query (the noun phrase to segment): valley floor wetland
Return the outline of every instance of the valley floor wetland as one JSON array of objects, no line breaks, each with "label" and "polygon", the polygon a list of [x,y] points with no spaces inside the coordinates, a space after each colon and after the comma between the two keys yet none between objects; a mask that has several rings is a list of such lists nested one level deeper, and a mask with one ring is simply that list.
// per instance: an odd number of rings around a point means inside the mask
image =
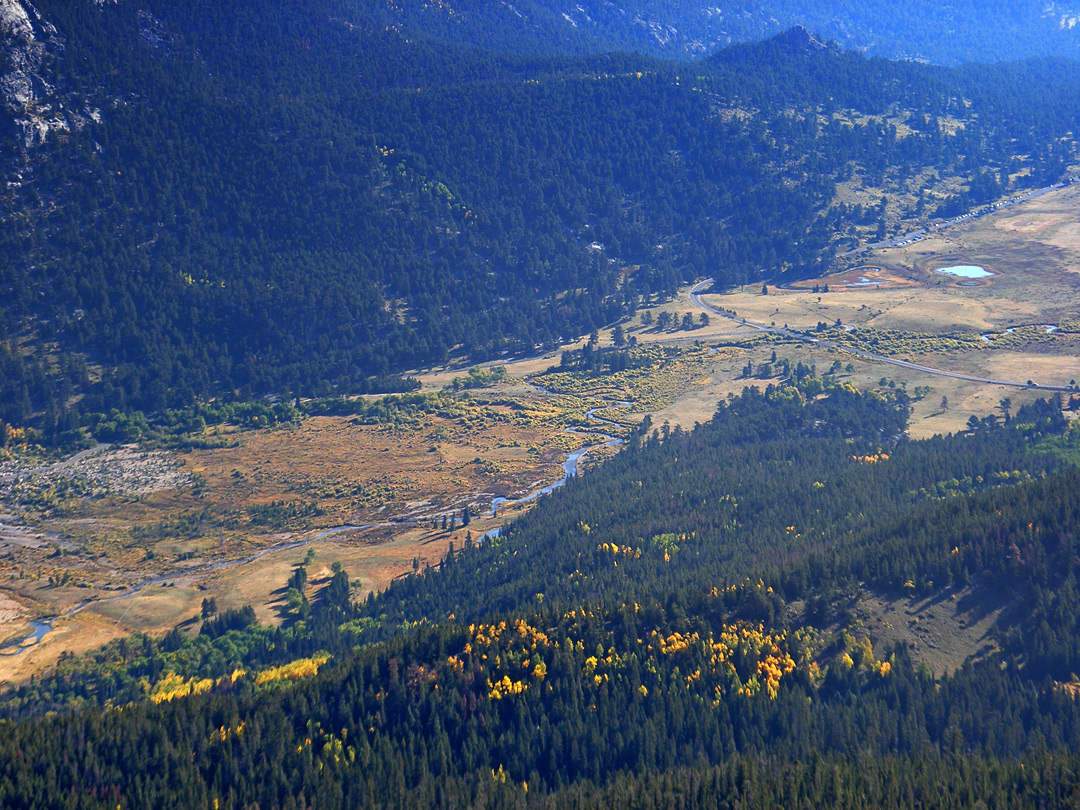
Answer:
[{"label": "valley floor wetland", "polygon": [[[347,416],[307,416],[295,424],[254,430],[224,426],[208,429],[199,446],[150,448],[102,446],[64,460],[35,459],[9,451],[0,471],[0,681],[18,681],[51,665],[64,652],[83,652],[124,634],[192,626],[204,599],[213,598],[222,609],[251,604],[261,622],[285,622],[284,585],[299,558],[314,550],[310,578],[314,594],[339,562],[348,570],[356,598],[445,555],[448,548],[497,531],[506,519],[612,452],[643,419],[688,429],[711,418],[718,401],[747,387],[780,383],[780,365],[802,363],[860,388],[906,389],[913,403],[909,433],[916,438],[963,430],[968,420],[1059,391],[1068,397],[1080,373],[1080,188],[1069,186],[897,247],[861,253],[831,275],[762,290],[760,284],[718,294],[701,282],[619,324],[633,367],[597,372],[560,368],[560,353],[469,368],[418,371],[428,404],[367,421]],[[613,325],[599,331],[596,349],[609,348],[617,337]]]}]

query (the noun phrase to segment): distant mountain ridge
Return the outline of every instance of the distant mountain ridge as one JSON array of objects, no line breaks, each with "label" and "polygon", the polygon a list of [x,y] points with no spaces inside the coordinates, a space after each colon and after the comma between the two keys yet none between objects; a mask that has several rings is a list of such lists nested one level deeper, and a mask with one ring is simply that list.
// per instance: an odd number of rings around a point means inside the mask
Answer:
[{"label": "distant mountain ridge", "polygon": [[992,62],[1039,56],[1080,56],[1080,3],[1030,0],[990,3],[973,0],[945,3],[928,0],[858,0],[842,3],[819,0],[583,0],[528,0],[489,2],[454,0],[432,3],[419,0],[399,0],[393,4],[371,3],[387,20],[433,36],[497,48],[512,47],[536,53],[624,50],[673,59],[697,59],[735,43],[763,39],[798,24],[851,49],[891,58],[906,58],[947,65],[973,61]]},{"label": "distant mountain ridge", "polygon": [[[1025,0],[989,5],[973,0],[944,4],[927,1],[867,0],[839,5],[819,0],[712,0],[516,0],[441,0],[435,4],[420,0],[340,0],[336,4],[343,17],[359,15],[383,23],[387,30],[434,41],[535,55],[585,55],[619,50],[678,60],[703,58],[734,44],[763,40],[794,28],[816,39],[867,54],[947,65],[973,61],[994,62],[1038,56],[1080,57],[1080,2],[1040,2]],[[55,132],[70,132],[100,118],[100,110],[89,99],[77,97],[56,74],[57,63],[64,60],[65,39],[29,0],[0,0],[0,133],[14,134],[25,147],[41,143]],[[140,38],[153,48],[168,44],[161,25],[148,8],[137,10]],[[116,0],[77,0],[91,6],[115,5]]]},{"label": "distant mountain ridge", "polygon": [[[727,285],[822,269],[852,223],[885,227],[882,193],[899,188],[933,212],[947,200],[923,176],[960,181],[958,208],[1059,179],[1072,159],[1080,109],[1077,73],[1049,60],[958,70],[864,57],[797,26],[762,43],[732,46],[693,66],[636,55],[536,55],[541,36],[548,51],[582,44],[572,36],[560,45],[539,0],[480,7],[388,5],[369,0],[188,1],[2,0],[9,19],[0,70],[16,86],[0,151],[0,420],[67,434],[84,415],[118,409],[155,411],[209,397],[369,392],[402,386],[393,376],[454,358],[470,362],[554,349],[706,274]],[[841,204],[836,187],[851,180],[875,191],[871,206]],[[469,45],[479,29],[491,36]],[[946,131],[942,119],[965,124]]]}]

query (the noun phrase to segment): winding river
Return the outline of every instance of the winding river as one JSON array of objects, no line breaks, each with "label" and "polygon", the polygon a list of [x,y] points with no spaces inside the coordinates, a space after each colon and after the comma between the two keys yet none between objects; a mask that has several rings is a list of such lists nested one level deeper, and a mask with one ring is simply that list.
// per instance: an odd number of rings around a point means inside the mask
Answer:
[{"label": "winding river", "polygon": [[[561,487],[571,478],[577,475],[579,462],[589,451],[602,447],[614,447],[623,443],[622,439],[595,431],[572,427],[568,427],[563,431],[574,435],[598,437],[602,441],[578,449],[570,453],[563,463],[563,477],[544,487],[536,490],[521,498],[512,500],[504,497],[495,498],[492,502],[490,510],[483,516],[494,517],[499,507],[508,505],[512,506],[530,502]],[[585,417],[598,425],[619,427],[619,423],[596,416],[598,412],[616,408],[630,407],[632,402],[621,401],[608,401],[603,405],[586,410]],[[552,393],[543,389],[539,389],[545,393]]]},{"label": "winding river", "polygon": [[[378,528],[417,526],[420,522],[415,520],[393,520],[377,523],[352,525],[348,524],[324,530],[308,538],[271,547],[242,558],[212,563],[159,575],[146,579],[123,590],[94,600],[86,600],[56,616],[29,621],[34,631],[25,638],[9,642],[0,648],[0,655],[18,655],[36,646],[51,631],[57,619],[73,615],[93,604],[135,596],[148,587],[174,581],[195,578],[217,571],[253,562],[267,555],[304,547],[318,540],[341,533]],[[517,499],[498,497],[493,500],[489,510],[483,517],[495,517],[499,508],[529,503],[564,486],[569,479],[577,475],[580,461],[588,452],[603,447],[614,447],[622,444],[623,440],[603,432],[603,428],[620,427],[619,423],[601,417],[596,414],[610,409],[631,407],[631,401],[611,400],[586,411],[585,417],[601,429],[595,430],[578,427],[566,427],[563,432],[575,435],[596,437],[598,441],[571,452],[562,464],[563,474],[560,478]],[[498,536],[501,529],[497,528],[480,535],[479,540]],[[535,385],[543,393],[556,393]]]},{"label": "winding river", "polygon": [[42,638],[50,632],[55,618],[50,619],[30,620],[32,631],[27,637],[8,642],[0,647],[0,655],[14,656],[19,655],[38,644]]}]

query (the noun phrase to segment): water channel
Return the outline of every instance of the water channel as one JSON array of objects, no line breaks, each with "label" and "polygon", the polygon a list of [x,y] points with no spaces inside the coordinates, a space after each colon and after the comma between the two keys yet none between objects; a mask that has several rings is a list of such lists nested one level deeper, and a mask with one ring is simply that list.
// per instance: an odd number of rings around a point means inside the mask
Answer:
[{"label": "water channel", "polygon": [[29,620],[32,630],[31,634],[21,639],[10,641],[0,647],[0,655],[16,656],[22,653],[38,644],[43,637],[51,631],[54,619],[45,619],[41,620]]},{"label": "water channel", "polygon": [[[400,526],[404,527],[418,525],[420,521],[405,520],[357,525],[344,525],[325,530],[309,538],[272,547],[240,559],[224,561],[156,576],[138,583],[124,590],[96,600],[86,600],[57,616],[30,622],[34,632],[28,637],[0,646],[0,654],[17,655],[37,645],[52,629],[57,618],[73,615],[91,604],[134,596],[148,587],[193,577],[256,561],[266,555],[303,547],[330,536],[350,531]],[[563,463],[563,476],[552,483],[537,489],[518,499],[496,497],[484,517],[494,517],[500,507],[529,503],[564,486],[569,479],[577,475],[580,461],[589,451],[604,447],[614,447],[623,443],[622,439],[601,432],[575,427],[566,427],[564,432],[576,435],[596,437],[598,442],[572,451]],[[586,411],[585,418],[601,427],[622,427],[616,422],[596,415],[608,409],[631,407],[630,401],[614,400]],[[498,536],[501,530],[497,528],[480,535],[480,540]],[[535,386],[543,393],[554,394],[554,392]]]}]

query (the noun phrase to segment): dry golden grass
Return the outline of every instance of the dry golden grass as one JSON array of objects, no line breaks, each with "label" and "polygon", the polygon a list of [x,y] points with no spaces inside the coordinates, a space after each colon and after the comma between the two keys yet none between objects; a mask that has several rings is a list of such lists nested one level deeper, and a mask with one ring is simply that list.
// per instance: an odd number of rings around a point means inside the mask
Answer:
[{"label": "dry golden grass", "polygon": [[993,288],[960,288],[948,281],[929,278],[921,285],[905,279],[903,286],[891,285],[880,288],[841,288],[827,277],[820,282],[829,284],[829,293],[795,290],[770,290],[768,295],[760,295],[760,287],[742,289],[729,294],[706,296],[707,303],[736,312],[739,316],[756,322],[809,330],[821,322],[833,325],[838,319],[845,325],[933,334],[960,332],[981,333],[1029,323],[1059,323],[1067,313],[1066,307],[1054,305],[1052,313],[1032,302],[1005,299]]},{"label": "dry golden grass", "polygon": [[716,361],[732,357],[740,353],[739,349],[677,344],[664,347],[646,344],[631,351],[631,356],[635,361],[648,364],[639,367],[597,376],[577,371],[555,371],[537,378],[538,382],[551,389],[569,393],[600,404],[604,399],[631,401],[631,407],[610,409],[601,417],[624,424],[638,421],[634,414],[652,413],[672,403],[705,384]]},{"label": "dry golden grass", "polygon": [[[838,318],[845,324],[936,334],[957,331],[981,332],[1034,323],[1058,323],[1075,317],[1080,308],[1080,226],[1076,215],[1080,205],[1080,188],[1069,187],[949,230],[914,244],[858,258],[863,268],[881,268],[877,273],[862,268],[798,285],[829,284],[830,293],[770,289],[769,295],[760,296],[760,284],[707,300],[751,320],[808,329],[820,321],[834,323]],[[999,274],[977,286],[961,286],[960,280],[933,272],[937,268],[959,263],[982,265]],[[891,282],[879,287],[854,287],[849,284],[858,275]]]},{"label": "dry golden grass", "polygon": [[111,640],[129,634],[125,629],[115,627],[115,623],[103,617],[90,614],[80,614],[61,619],[54,624],[52,632],[45,636],[38,645],[17,656],[0,656],[0,685],[20,682],[54,665],[62,653],[69,652],[77,654],[94,650]]},{"label": "dry golden grass", "polygon": [[226,510],[276,501],[304,500],[314,502],[326,513],[307,525],[329,526],[395,517],[411,517],[441,509],[460,508],[467,501],[482,502],[494,496],[518,494],[534,480],[558,477],[564,444],[577,441],[563,433],[555,415],[535,410],[536,418],[503,423],[486,420],[467,430],[458,421],[430,415],[414,426],[358,425],[343,417],[314,417],[291,429],[247,433],[239,447],[193,452],[185,456],[189,467],[206,478],[211,501]]},{"label": "dry golden grass", "polygon": [[[444,514],[459,514],[467,503],[486,511],[494,496],[520,497],[561,477],[564,457],[589,439],[564,432],[565,425],[580,419],[586,404],[572,399],[542,395],[518,382],[511,406],[503,389],[490,403],[477,391],[453,410],[455,416],[428,414],[399,425],[363,425],[348,417],[314,417],[293,428],[233,432],[236,446],[180,454],[184,469],[203,483],[201,496],[189,488],[79,503],[65,513],[42,517],[34,530],[39,548],[18,546],[0,564],[3,587],[27,605],[9,617],[0,603],[0,629],[4,638],[21,632],[29,615],[56,615],[87,599],[96,599],[76,619],[103,641],[125,631],[163,631],[198,613],[202,598],[215,595],[224,607],[256,604],[262,619],[275,620],[277,595],[296,556],[280,551],[248,564],[211,572],[209,567],[223,561],[248,559],[258,551],[311,537],[321,527],[437,518]],[[377,589],[411,568],[413,557],[436,563],[453,536],[400,529],[332,539],[334,558],[352,564],[365,589]],[[279,527],[258,521],[257,508],[276,502],[314,505],[321,514],[289,518]],[[168,573],[167,586],[150,586],[134,596],[110,600],[96,597]],[[41,649],[84,648],[85,636],[52,632]],[[5,664],[18,673],[29,671],[34,662],[54,659],[35,650]],[[205,518],[185,527],[180,520],[206,511]],[[486,531],[484,520],[475,520],[474,531]]]},{"label": "dry golden grass", "polygon": [[940,593],[928,598],[912,598],[865,592],[861,594],[856,609],[875,645],[888,648],[900,643],[907,644],[916,660],[924,662],[938,675],[954,672],[969,661],[982,659],[997,652],[999,648],[992,634],[993,627],[1001,612],[1000,607],[992,608],[981,601],[967,588]]},{"label": "dry golden grass", "polygon": [[[360,425],[347,418],[317,416],[294,428],[235,433],[236,447],[188,452],[182,457],[186,470],[205,481],[201,498],[187,489],[150,493],[138,499],[107,498],[39,527],[90,553],[57,557],[53,539],[40,549],[17,548],[16,559],[3,562],[4,585],[26,603],[0,626],[5,637],[18,632],[30,614],[59,612],[94,594],[85,585],[132,584],[153,574],[193,566],[199,573],[172,577],[170,587],[154,586],[132,597],[100,602],[57,624],[40,646],[21,655],[0,657],[0,680],[20,679],[54,662],[62,650],[83,651],[132,630],[162,631],[197,614],[202,599],[213,595],[222,609],[252,604],[263,622],[281,621],[281,588],[306,549],[280,550],[250,562],[207,572],[212,561],[247,559],[258,550],[312,537],[323,527],[415,517],[425,525],[342,533],[314,542],[313,588],[318,589],[335,561],[342,562],[361,594],[382,588],[414,567],[441,559],[451,542],[464,543],[465,530],[449,533],[427,529],[430,516],[459,511],[466,502],[486,505],[494,495],[520,496],[558,479],[566,452],[589,441],[563,432],[566,423],[579,419],[603,381],[577,399],[544,397],[524,381],[558,363],[558,353],[506,364],[509,379],[475,398],[517,402],[521,407],[468,405],[460,418],[430,415],[400,426]],[[1070,188],[906,247],[861,259],[891,283],[878,288],[849,286],[864,270],[820,280],[831,292],[742,289],[709,301],[755,321],[808,329],[823,321],[931,335],[955,332],[981,333],[1023,324],[1076,322],[1080,308],[1080,189]],[[780,343],[721,317],[691,331],[661,332],[643,323],[641,312],[622,328],[641,343],[683,344],[685,359],[639,378],[615,380],[659,425],[666,421],[689,428],[712,417],[718,401],[748,385],[766,386],[770,381],[740,377],[748,361],[756,368],[776,353],[780,359],[816,365],[820,374],[839,359],[843,378],[862,388],[878,386],[883,378],[910,391],[925,386],[929,392],[914,403],[910,435],[920,437],[963,429],[968,417],[995,412],[1001,399],[1010,396],[1014,408],[1042,393],[936,377],[798,343]],[[934,367],[996,378],[1050,382],[1080,379],[1080,339],[1064,334],[1027,344],[924,354],[919,360]],[[276,502],[314,503],[322,515],[294,520],[278,530],[252,521],[249,508]],[[994,268],[1000,275],[978,287],[964,287],[932,270],[960,261]],[[668,311],[677,323],[689,312],[697,326],[700,312],[684,293],[650,311],[653,318]],[[210,507],[209,524],[189,536],[169,528],[171,520]],[[425,390],[439,390],[468,371],[459,367],[422,375]],[[476,536],[502,522],[475,518],[470,528]],[[68,571],[77,583],[51,587],[47,578]],[[165,527],[140,540],[132,531],[135,526]],[[601,345],[610,345],[613,330],[601,330]],[[594,464],[604,453],[596,450],[587,457]]]},{"label": "dry golden grass", "polygon": [[98,601],[85,609],[80,615],[97,616],[113,623],[117,631],[131,632],[135,631],[150,632],[165,630],[184,620],[199,615],[202,596],[195,588],[186,585],[179,579],[175,582],[147,587],[135,595],[115,599]]},{"label": "dry golden grass", "polygon": [[[981,417],[997,411],[1000,400],[1009,397],[1015,408],[1046,394],[1035,389],[1025,390],[928,375],[918,371],[867,361],[840,351],[824,351],[802,343],[761,343],[731,350],[706,365],[702,376],[675,401],[652,414],[653,422],[660,426],[665,421],[688,429],[711,418],[719,401],[749,385],[763,388],[777,379],[741,378],[742,370],[749,361],[755,369],[770,360],[774,349],[779,360],[816,366],[818,373],[824,373],[837,359],[843,366],[840,378],[862,389],[878,387],[883,379],[912,393],[918,388],[927,387],[928,393],[913,402],[908,434],[914,439],[963,430],[972,414]],[[928,355],[919,359],[930,366],[967,373],[981,373],[998,378],[1026,380],[1032,373],[1048,379],[1065,375],[1080,377],[1080,346],[1068,344],[1059,347],[1060,353],[1040,355],[1027,352],[988,351],[958,355]],[[947,399],[947,408],[941,409],[942,397]],[[973,363],[972,358],[980,360],[982,365]],[[854,369],[846,372],[848,364]]]},{"label": "dry golden grass", "polygon": [[[930,352],[909,357],[926,365],[972,375],[1021,382],[1031,379],[1046,384],[1066,384],[1080,377],[1080,346],[1075,335],[1059,331],[1051,339],[1002,341],[997,347],[977,341],[977,335],[1029,324],[1067,324],[1070,332],[1080,309],[1080,226],[1076,215],[1080,205],[1080,190],[1072,186],[905,247],[862,258],[863,268],[798,285],[802,290],[771,290],[763,297],[758,285],[705,299],[753,321],[808,329],[825,322],[924,335],[967,334],[969,349],[950,353],[934,351],[932,338],[910,342]],[[1001,398],[1010,397],[1015,404],[1040,396],[1039,392],[960,381],[863,361],[841,354],[834,356],[856,367],[851,380],[858,385],[874,385],[882,376],[910,386],[929,386],[931,392],[915,406],[910,432],[915,437],[962,429],[968,417],[994,411]],[[935,273],[936,268],[958,263],[983,265],[999,274],[978,286],[961,286],[960,280]],[[721,383],[686,403],[678,403],[661,416],[682,422],[690,416],[700,418],[712,394],[726,392],[732,385]],[[794,347],[780,350],[781,356],[802,356],[821,365],[834,357],[820,350]],[[891,282],[877,287],[849,286],[861,276]],[[804,288],[829,283],[830,293],[815,293]],[[942,396],[950,403],[946,410],[939,408]],[[762,348],[750,352],[760,358]]]},{"label": "dry golden grass", "polygon": [[[234,432],[235,447],[199,450],[180,455],[184,468],[202,482],[203,495],[188,489],[154,492],[137,499],[115,497],[82,504],[71,514],[50,517],[34,530],[62,540],[75,552],[56,555],[58,539],[50,539],[39,548],[16,548],[16,558],[3,561],[4,587],[20,597],[27,607],[1,616],[4,637],[20,633],[29,614],[56,615],[87,599],[96,599],[74,618],[63,620],[40,648],[5,662],[13,678],[49,664],[62,649],[86,649],[128,631],[161,632],[198,614],[202,599],[213,595],[221,608],[255,605],[261,621],[281,621],[280,593],[292,567],[305,550],[278,550],[247,563],[213,568],[226,561],[246,560],[258,552],[317,535],[319,527],[421,520],[423,529],[400,526],[334,535],[313,544],[328,577],[330,562],[342,561],[362,593],[381,588],[419,564],[439,562],[451,542],[464,543],[465,530],[449,533],[427,529],[430,519],[460,512],[467,503],[485,512],[494,496],[518,498],[563,476],[562,461],[590,439],[564,432],[565,425],[579,421],[587,404],[577,399],[542,395],[519,380],[500,386],[495,396],[474,391],[453,410],[456,415],[429,414],[395,425],[363,425],[348,417],[311,417],[296,427]],[[322,513],[316,516],[289,519],[280,529],[252,519],[252,509],[275,502],[314,504]],[[167,580],[135,595],[107,600],[108,590],[168,574]],[[474,518],[470,529],[477,535],[499,525],[503,519]],[[182,529],[177,519],[207,511],[203,525]],[[78,635],[60,631],[68,623],[84,628]],[[65,575],[64,586],[49,582]]]},{"label": "dry golden grass", "polygon": [[[250,562],[225,567],[193,577],[178,577],[165,585],[149,587],[135,595],[93,604],[77,618],[88,621],[103,620],[115,635],[131,632],[162,632],[183,621],[198,615],[203,598],[214,597],[220,611],[252,605],[260,622],[272,625],[280,624],[286,618],[284,598],[285,585],[293,569],[310,550],[315,552],[315,561],[308,569],[310,599],[330,580],[333,562],[341,562],[354,585],[353,598],[363,598],[370,592],[384,590],[392,580],[413,570],[415,560],[417,565],[437,564],[446,554],[451,543],[461,549],[470,533],[474,538],[501,525],[508,515],[520,510],[510,507],[497,518],[475,518],[469,527],[447,532],[421,527],[392,527],[344,532],[298,547],[273,551]],[[55,644],[64,644],[66,639],[56,639]],[[315,533],[307,532],[297,537],[310,536]],[[45,638],[54,644],[52,635]]]}]

